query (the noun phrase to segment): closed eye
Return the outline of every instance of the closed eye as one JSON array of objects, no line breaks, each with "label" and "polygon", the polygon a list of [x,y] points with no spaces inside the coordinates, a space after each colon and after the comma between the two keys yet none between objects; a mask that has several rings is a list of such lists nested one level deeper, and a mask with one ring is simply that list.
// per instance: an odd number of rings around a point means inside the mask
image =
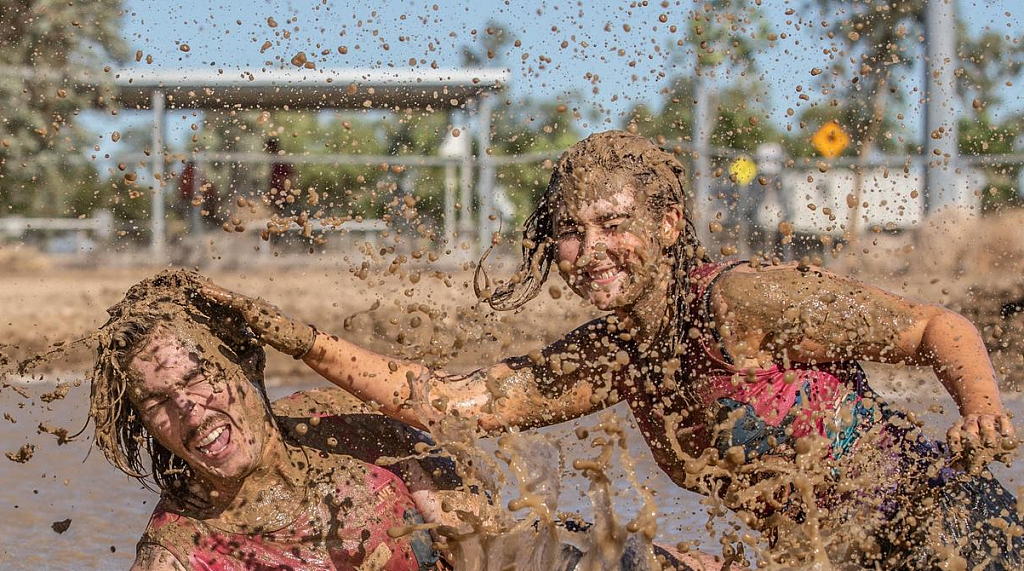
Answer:
[{"label": "closed eye", "polygon": [[145,413],[149,413],[156,409],[167,401],[167,397],[150,397],[143,402],[142,411]]},{"label": "closed eye", "polygon": [[558,237],[565,237],[578,234],[579,233],[579,229],[576,225],[572,224],[567,224],[565,225],[560,225],[560,228],[557,234]]},{"label": "closed eye", "polygon": [[601,224],[602,228],[608,230],[613,230],[622,226],[631,219],[631,215],[624,213],[610,213],[603,216],[598,220]]}]

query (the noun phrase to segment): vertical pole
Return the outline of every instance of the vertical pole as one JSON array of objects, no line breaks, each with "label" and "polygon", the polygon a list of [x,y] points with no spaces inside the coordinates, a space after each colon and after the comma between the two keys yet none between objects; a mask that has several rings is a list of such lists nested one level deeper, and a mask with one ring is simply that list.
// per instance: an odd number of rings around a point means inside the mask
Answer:
[{"label": "vertical pole", "polygon": [[[204,207],[210,209],[213,205],[206,204],[205,200],[200,205],[196,206],[189,205],[190,219],[190,231],[193,237],[198,243],[202,237],[202,226],[201,211]],[[200,175],[203,171],[203,163],[198,157],[194,157],[194,175],[191,182],[191,196],[194,201],[197,198],[203,186],[206,182],[205,179],[200,180]],[[201,198],[205,199],[205,195]]]},{"label": "vertical pole", "polygon": [[164,189],[164,148],[165,126],[165,97],[163,91],[155,90],[152,95],[151,109],[153,114],[152,141],[151,147],[152,161],[153,190],[151,212],[151,239],[150,248],[152,261],[157,264],[162,264],[165,258],[165,212]]},{"label": "vertical pole", "polygon": [[477,243],[481,251],[490,246],[491,237],[496,225],[489,217],[495,213],[493,204],[494,170],[488,151],[490,146],[491,118],[493,103],[492,98],[486,94],[482,94],[478,106],[478,122],[477,133],[479,174],[477,185],[479,203],[478,218],[478,230]]},{"label": "vertical pole", "polygon": [[459,201],[461,205],[458,217],[458,230],[462,239],[464,239],[472,233],[473,223],[471,212],[473,199],[472,194],[473,187],[472,182],[473,173],[471,157],[467,154],[462,154],[459,166],[459,180],[460,190]]},{"label": "vertical pole", "polygon": [[924,212],[926,216],[939,206],[953,205],[957,199],[957,179],[956,175],[958,150],[957,113],[955,107],[955,70],[957,62],[955,47],[955,0],[927,0],[925,9],[926,39],[926,77],[925,150],[925,186],[923,194]]},{"label": "vertical pole", "polygon": [[701,212],[711,194],[711,187],[710,135],[713,128],[713,122],[710,109],[712,96],[706,80],[703,76],[704,71],[698,63],[697,70],[694,79],[694,90],[695,106],[692,138],[694,142],[694,163],[695,171],[694,205],[691,219],[697,227],[702,227],[698,223]]},{"label": "vertical pole", "polygon": [[457,165],[453,162],[447,162],[444,167],[445,172],[444,185],[444,199],[443,242],[452,242],[455,231],[456,225],[455,193],[456,189],[456,171]]}]

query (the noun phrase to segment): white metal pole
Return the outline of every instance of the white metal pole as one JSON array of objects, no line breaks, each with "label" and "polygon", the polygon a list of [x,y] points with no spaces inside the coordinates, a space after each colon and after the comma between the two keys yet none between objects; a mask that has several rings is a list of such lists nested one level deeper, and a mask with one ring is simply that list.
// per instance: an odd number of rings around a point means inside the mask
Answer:
[{"label": "white metal pole", "polygon": [[491,237],[497,224],[489,218],[495,214],[493,193],[494,189],[494,168],[487,151],[490,147],[491,119],[493,101],[487,94],[482,94],[478,106],[478,124],[477,129],[478,151],[479,175],[477,185],[479,203],[478,218],[478,233],[477,242],[481,251],[490,246]]},{"label": "white metal pole", "polygon": [[152,138],[152,167],[153,187],[151,217],[151,241],[150,246],[152,261],[158,264],[162,264],[165,258],[165,211],[164,188],[164,147],[165,125],[165,97],[163,91],[157,90],[152,93],[152,102],[151,107],[153,115]]},{"label": "white metal pole", "polygon": [[691,220],[699,227],[696,223],[700,218],[701,212],[706,206],[708,198],[711,194],[711,186],[710,136],[714,124],[710,111],[712,95],[708,83],[702,75],[706,71],[701,69],[699,63],[694,78],[694,88],[695,106],[693,123],[694,163],[695,172],[694,205]]},{"label": "white metal pole", "polygon": [[444,166],[445,177],[444,180],[444,200],[443,241],[452,243],[455,232],[456,224],[455,194],[456,190],[456,165],[452,163]]},{"label": "white metal pole", "polygon": [[956,17],[954,0],[927,0],[925,9],[926,39],[926,81],[925,146],[925,186],[923,196],[926,215],[939,206],[954,204],[957,194],[957,178],[955,174],[957,167],[958,144],[955,81],[954,73],[958,61],[955,48]]}]

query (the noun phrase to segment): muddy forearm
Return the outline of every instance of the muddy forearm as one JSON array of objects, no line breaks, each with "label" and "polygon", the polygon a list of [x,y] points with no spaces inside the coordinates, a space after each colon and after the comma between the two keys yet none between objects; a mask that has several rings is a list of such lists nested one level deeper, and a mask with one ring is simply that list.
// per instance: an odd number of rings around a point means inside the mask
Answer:
[{"label": "muddy forearm", "polygon": [[929,319],[916,354],[916,361],[932,367],[940,381],[957,403],[962,415],[973,414],[999,414],[1003,412],[994,370],[983,341],[976,328],[963,316],[947,310],[938,309]]},{"label": "muddy forearm", "polygon": [[549,395],[541,391],[537,376],[530,367],[520,366],[513,368],[505,362],[464,375],[448,375],[441,371],[431,370],[422,365],[389,358],[362,348],[341,338],[319,332],[311,349],[303,358],[304,362],[328,380],[366,402],[371,401],[380,404],[382,413],[422,429],[447,417],[475,418],[479,428],[489,432],[511,427],[531,427],[548,425],[584,415],[596,408],[591,398],[594,392],[590,383],[578,380]]},{"label": "muddy forearm", "polygon": [[487,432],[499,431],[511,427],[528,428],[552,424],[586,413],[580,410],[580,388],[570,389],[558,396],[547,396],[541,393],[533,373],[526,369],[512,369],[503,363],[487,369],[479,370],[464,376],[433,377],[426,381],[425,385],[429,406],[438,412],[441,417],[456,416],[475,419],[478,427]]},{"label": "muddy forearm", "polygon": [[420,382],[431,373],[425,366],[393,359],[362,348],[339,337],[319,332],[310,351],[303,356],[303,361],[322,376],[339,387],[351,393],[361,400],[379,404],[384,414],[423,429],[430,419],[421,418],[422,414],[408,404],[414,395],[411,385]]},{"label": "muddy forearm", "polygon": [[509,390],[509,386],[517,384],[503,365],[465,375],[447,375],[440,371],[434,371],[422,365],[391,358],[360,347],[341,338],[319,332],[312,348],[303,358],[304,362],[325,378],[365,402],[372,402],[380,405],[382,413],[422,429],[428,429],[430,425],[448,416],[457,415],[466,418],[476,418],[483,429],[490,430],[515,424],[520,413],[516,405],[521,399],[501,399]]}]

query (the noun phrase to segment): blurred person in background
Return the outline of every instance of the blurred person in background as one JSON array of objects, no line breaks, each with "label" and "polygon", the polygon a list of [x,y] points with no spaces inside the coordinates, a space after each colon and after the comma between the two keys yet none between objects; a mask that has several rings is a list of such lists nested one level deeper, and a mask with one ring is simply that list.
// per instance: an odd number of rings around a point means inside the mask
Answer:
[{"label": "blurred person in background", "polygon": [[189,160],[185,163],[179,176],[177,209],[190,228],[191,233],[195,235],[200,232],[204,224],[210,227],[218,226],[222,223],[220,197],[216,185],[207,179],[204,173],[199,169],[194,161]]}]

